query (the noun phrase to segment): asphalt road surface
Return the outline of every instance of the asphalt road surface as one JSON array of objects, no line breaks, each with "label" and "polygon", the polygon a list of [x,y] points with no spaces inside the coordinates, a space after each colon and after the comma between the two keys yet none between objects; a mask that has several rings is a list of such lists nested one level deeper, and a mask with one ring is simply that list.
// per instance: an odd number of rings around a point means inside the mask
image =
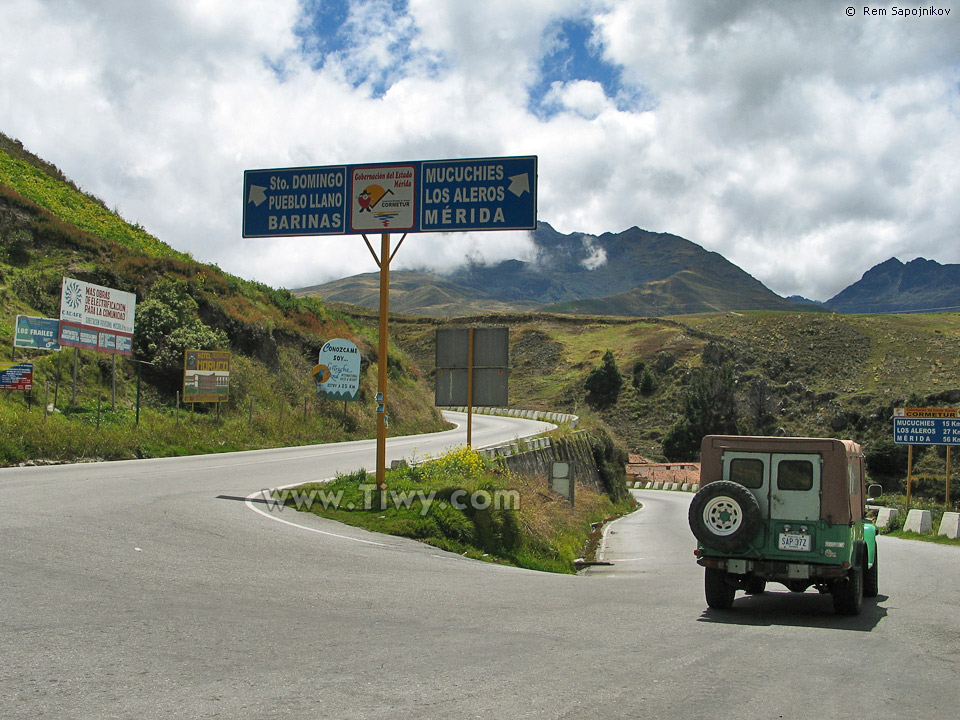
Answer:
[{"label": "asphalt road surface", "polygon": [[[254,512],[244,498],[265,487],[316,480],[372,464],[372,443],[348,444],[188,458],[1,470],[0,491],[0,718],[848,718],[955,717],[960,697],[960,549],[880,538],[880,597],[854,619],[834,616],[829,597],[776,590],[757,597],[738,597],[731,611],[708,611],[685,517],[690,494],[636,491],[644,509],[610,526],[604,557],[615,563],[574,577],[539,573],[472,561],[405,539],[381,536],[289,510],[273,511],[284,523]],[[538,431],[527,421],[477,416],[473,435],[477,446]],[[432,454],[465,440],[461,431],[388,442],[389,457]]]}]

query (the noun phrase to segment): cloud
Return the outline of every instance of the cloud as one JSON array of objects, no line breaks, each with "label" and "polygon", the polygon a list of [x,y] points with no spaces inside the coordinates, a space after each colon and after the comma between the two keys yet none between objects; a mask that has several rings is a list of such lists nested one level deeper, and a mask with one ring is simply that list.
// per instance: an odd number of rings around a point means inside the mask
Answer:
[{"label": "cloud", "polygon": [[[494,0],[468,4],[459,0],[161,1],[149,3],[7,0],[0,9],[0,129],[58,166],[77,183],[175,247],[241,275],[292,288],[374,268],[361,238],[241,239],[243,169],[506,155],[539,155],[538,217],[564,232],[615,232],[634,226],[681,235],[729,258],[779,293],[826,299],[891,255],[959,262],[960,116],[958,18],[848,18],[834,2],[801,3],[580,0]],[[486,233],[410,236],[397,257],[398,266],[449,268],[463,257],[486,263],[512,256],[533,257],[529,238]]]}]

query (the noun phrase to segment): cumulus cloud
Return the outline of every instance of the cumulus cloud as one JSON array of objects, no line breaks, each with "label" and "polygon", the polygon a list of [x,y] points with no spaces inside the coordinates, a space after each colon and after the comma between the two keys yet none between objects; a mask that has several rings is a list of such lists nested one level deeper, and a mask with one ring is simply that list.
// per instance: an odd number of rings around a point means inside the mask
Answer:
[{"label": "cumulus cloud", "polygon": [[[675,233],[723,254],[778,292],[826,299],[890,256],[960,262],[957,239],[960,141],[960,12],[945,18],[849,18],[835,2],[802,3],[584,0],[491,0],[481,3],[441,0],[322,2],[318,0],[166,0],[161,2],[8,0],[0,8],[0,129],[58,166],[77,183],[172,245],[243,276],[286,287],[314,284],[376,267],[361,238],[241,239],[243,169],[537,153],[539,157],[538,217],[564,232],[612,233],[634,226]],[[481,262],[533,257],[534,246],[524,233],[410,235],[397,257],[397,267],[449,269],[464,259]]]}]

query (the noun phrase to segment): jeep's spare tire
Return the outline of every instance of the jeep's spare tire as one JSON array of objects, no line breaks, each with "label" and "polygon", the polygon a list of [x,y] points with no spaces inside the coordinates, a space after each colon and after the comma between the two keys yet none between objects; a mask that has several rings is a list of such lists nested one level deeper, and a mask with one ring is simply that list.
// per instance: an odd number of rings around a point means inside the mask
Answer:
[{"label": "jeep's spare tire", "polygon": [[703,486],[694,497],[689,508],[688,521],[693,534],[705,547],[724,552],[736,552],[745,549],[761,527],[762,523],[759,505],[753,494],[745,487],[737,483],[729,481],[716,481]]}]

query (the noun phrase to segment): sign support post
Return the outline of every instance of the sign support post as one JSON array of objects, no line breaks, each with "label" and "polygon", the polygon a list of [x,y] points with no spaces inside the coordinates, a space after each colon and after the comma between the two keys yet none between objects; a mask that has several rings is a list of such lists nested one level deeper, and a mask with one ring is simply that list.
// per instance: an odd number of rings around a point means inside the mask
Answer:
[{"label": "sign support post", "polygon": [[468,356],[467,401],[467,436],[466,447],[472,449],[472,422],[474,359],[474,328],[470,326],[468,336]]},{"label": "sign support post", "polygon": [[908,458],[907,481],[906,507],[909,512],[911,500],[912,470],[913,472],[913,446],[912,444],[908,446]]},{"label": "sign support post", "polygon": [[378,404],[377,423],[377,456],[376,479],[377,490],[382,494],[386,489],[385,474],[386,450],[386,417],[388,370],[388,323],[389,301],[390,263],[390,233],[381,233],[381,249],[379,303],[378,393],[382,407]]},{"label": "sign support post", "polygon": [[386,413],[388,385],[387,371],[388,367],[388,326],[389,304],[390,264],[406,237],[405,233],[391,253],[390,233],[382,233],[380,253],[378,257],[365,233],[362,236],[380,270],[379,307],[379,322],[377,416],[376,487],[382,501],[386,487],[385,476],[386,454],[386,436],[387,420]]},{"label": "sign support post", "polygon": [[946,457],[946,467],[945,490],[945,509],[949,510],[950,506],[950,485],[951,463],[951,454],[952,446],[947,446]]}]

